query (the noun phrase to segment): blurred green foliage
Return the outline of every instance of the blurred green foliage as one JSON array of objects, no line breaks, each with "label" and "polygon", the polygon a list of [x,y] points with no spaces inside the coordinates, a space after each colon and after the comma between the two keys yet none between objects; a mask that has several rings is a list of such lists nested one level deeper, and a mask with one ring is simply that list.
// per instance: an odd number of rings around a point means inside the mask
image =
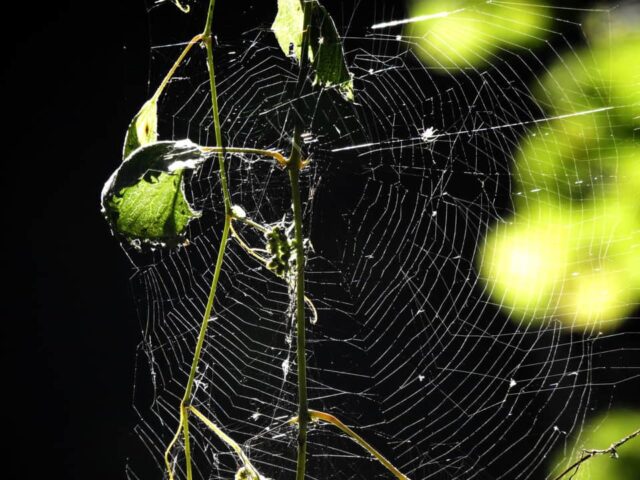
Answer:
[{"label": "blurred green foliage", "polygon": [[534,89],[534,95],[550,116],[568,115],[598,109],[610,109],[605,111],[589,114],[590,118],[583,121],[581,125],[587,138],[597,138],[595,134],[601,134],[600,139],[609,132],[617,136],[626,137],[633,137],[634,132],[640,125],[640,25],[637,32],[611,32],[609,36],[591,39],[590,46],[579,50],[566,52],[539,80]]},{"label": "blurred green foliage", "polygon": [[425,63],[434,67],[452,70],[470,67],[478,68],[495,61],[496,55],[501,49],[510,50],[530,47],[542,42],[549,32],[545,28],[549,26],[551,17],[544,1],[528,2],[516,0],[503,4],[474,0],[465,1],[455,0],[409,0],[408,13],[409,18],[426,17],[428,18],[406,24],[405,35],[409,36],[414,44],[416,52]]},{"label": "blurred green foliage", "polygon": [[482,249],[480,268],[493,298],[518,319],[526,318],[535,323],[553,318],[561,320],[565,326],[586,329],[610,330],[616,328],[634,309],[640,295],[640,145],[635,137],[640,117],[640,28],[590,38],[590,46],[567,52],[553,64],[531,90],[550,120],[535,124],[522,139],[515,155],[514,216],[507,224],[497,226],[488,237]]}]

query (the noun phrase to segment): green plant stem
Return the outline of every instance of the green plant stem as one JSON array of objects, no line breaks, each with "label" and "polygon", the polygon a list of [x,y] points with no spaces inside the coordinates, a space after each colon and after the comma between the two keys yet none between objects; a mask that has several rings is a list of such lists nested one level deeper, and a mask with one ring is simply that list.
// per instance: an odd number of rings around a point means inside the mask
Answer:
[{"label": "green plant stem", "polygon": [[[305,296],[305,280],[304,276],[305,260],[302,226],[302,207],[299,183],[299,167],[292,165],[289,171],[294,217],[296,249],[296,281],[295,285],[296,295],[297,360],[298,382],[298,415],[299,419],[297,468],[296,479],[301,480],[305,478],[306,465],[307,435],[309,419],[307,391],[306,350]],[[291,161],[295,160],[293,155]]]},{"label": "green plant stem", "polygon": [[[296,249],[296,278],[295,282],[296,298],[296,318],[297,340],[296,348],[298,381],[298,445],[296,473],[296,480],[304,480],[306,471],[307,447],[307,436],[309,420],[307,389],[306,344],[305,301],[305,279],[304,275],[305,265],[304,241],[302,219],[302,206],[300,190],[300,171],[304,166],[302,159],[302,135],[304,127],[302,117],[297,115],[295,121],[291,155],[287,166],[290,179],[295,231]],[[306,79],[309,60],[310,26],[313,5],[305,0],[301,0],[303,9],[303,23],[304,29],[302,37],[300,68],[295,94],[296,99],[301,95]]]},{"label": "green plant stem", "polygon": [[227,216],[225,221],[213,278],[207,303],[203,317],[189,376],[181,404],[181,408],[184,412],[182,416],[182,426],[184,438],[187,475],[187,480],[192,480],[191,465],[190,443],[188,415],[188,409],[197,370],[213,307],[223,263],[231,225],[231,217]]},{"label": "green plant stem", "polygon": [[[388,460],[372,446],[335,416],[324,412],[308,409],[310,421],[317,422],[324,422],[335,426],[348,436],[356,443],[366,450],[386,468],[399,480],[409,480],[409,478],[403,474]],[[286,423],[295,424],[299,422],[299,417],[294,417]]]},{"label": "green plant stem", "polygon": [[[203,33],[203,40],[205,44],[207,52],[207,62],[209,73],[211,95],[213,120],[215,133],[216,147],[224,147],[223,142],[221,125],[219,116],[219,112],[213,53],[212,36],[212,30],[213,16],[215,5],[215,0],[210,0],[209,9],[204,32]],[[225,166],[224,149],[218,155],[221,181],[224,199],[225,214],[229,222],[231,219],[231,202]]]},{"label": "green plant stem", "polygon": [[221,126],[219,116],[213,55],[212,34],[213,14],[215,6],[215,0],[210,0],[208,13],[205,28],[200,38],[205,45],[207,52],[207,63],[209,72],[212,104],[213,119],[215,132],[216,146],[221,149],[218,153],[220,176],[224,200],[225,220],[210,290],[198,337],[189,375],[180,407],[180,424],[179,429],[165,452],[165,461],[170,479],[173,480],[173,475],[169,460],[169,454],[177,440],[180,429],[182,430],[184,439],[187,480],[193,480],[189,427],[189,410],[193,387],[211,315],[213,308],[230,232],[232,218],[231,207],[231,199],[229,191],[225,165]]}]

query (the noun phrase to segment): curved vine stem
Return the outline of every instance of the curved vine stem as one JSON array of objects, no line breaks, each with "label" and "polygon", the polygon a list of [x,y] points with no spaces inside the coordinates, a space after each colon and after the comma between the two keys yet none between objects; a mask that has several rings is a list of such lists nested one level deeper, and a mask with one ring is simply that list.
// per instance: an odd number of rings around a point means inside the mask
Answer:
[{"label": "curved vine stem", "polygon": [[199,419],[225,443],[234,450],[243,466],[250,474],[252,479],[261,479],[263,478],[250,461],[248,457],[237,442],[229,436],[214,423],[198,410],[191,405],[188,410],[195,415]]},{"label": "curved vine stem", "polygon": [[[327,413],[315,410],[308,410],[310,419],[312,421],[317,422],[321,421],[335,426],[352,439],[360,446],[367,451],[374,457],[399,480],[408,480],[410,479],[401,472],[388,460],[372,446],[359,435],[335,416]],[[288,421],[289,424],[294,424],[300,422],[297,416]]]},{"label": "curved vine stem", "polygon": [[249,255],[253,257],[257,260],[262,264],[266,266],[269,260],[267,258],[263,257],[257,253],[254,249],[250,247],[238,233],[235,229],[232,224],[231,228],[231,232],[232,236],[243,250],[245,250]]},{"label": "curved vine stem", "polygon": [[189,5],[183,6],[180,0],[171,0],[173,4],[177,6],[176,7],[184,13],[189,13],[190,11],[190,7]]},{"label": "curved vine stem", "polygon": [[172,78],[181,64],[187,56],[192,48],[203,39],[203,34],[199,34],[191,39],[183,51],[164,78],[151,99],[153,101],[157,101]]}]

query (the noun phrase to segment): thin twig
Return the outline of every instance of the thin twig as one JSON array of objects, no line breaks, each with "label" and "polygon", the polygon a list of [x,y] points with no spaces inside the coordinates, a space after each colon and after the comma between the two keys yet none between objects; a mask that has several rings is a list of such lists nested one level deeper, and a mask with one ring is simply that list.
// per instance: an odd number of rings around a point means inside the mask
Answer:
[{"label": "thin twig", "polygon": [[612,444],[607,449],[586,449],[582,451],[582,457],[556,477],[553,480],[560,480],[575,469],[577,471],[581,464],[594,457],[602,455],[609,454],[612,458],[617,459],[619,455],[617,451],[619,447],[636,437],[640,436],[640,429],[639,429],[620,440]]},{"label": "thin twig", "polygon": [[231,232],[232,236],[240,246],[244,250],[250,255],[256,259],[262,264],[266,266],[268,264],[269,260],[263,257],[256,253],[254,249],[249,246],[236,231],[232,223],[231,228]]}]

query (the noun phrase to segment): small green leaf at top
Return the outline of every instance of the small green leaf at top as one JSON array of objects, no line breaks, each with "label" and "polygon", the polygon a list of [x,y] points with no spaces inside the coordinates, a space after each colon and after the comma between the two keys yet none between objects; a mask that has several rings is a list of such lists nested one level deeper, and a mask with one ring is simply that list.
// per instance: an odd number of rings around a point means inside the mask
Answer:
[{"label": "small green leaf at top", "polygon": [[[337,86],[340,92],[346,100],[351,101],[355,99],[353,79],[345,61],[342,43],[334,21],[326,9],[316,0],[310,0],[307,8],[312,8],[310,29],[309,57],[316,74],[314,83],[326,87]],[[297,60],[300,61],[302,51],[303,35],[305,28],[302,0],[278,0],[278,13],[272,27],[278,43],[285,54],[289,55],[291,46],[293,45],[293,53]]]},{"label": "small green leaf at top", "polygon": [[285,55],[289,55],[292,44],[294,56],[298,59],[301,59],[303,27],[304,18],[301,0],[278,0],[278,10],[276,18],[272,26],[272,29],[281,48]]},{"label": "small green leaf at top", "polygon": [[186,199],[184,188],[184,175],[198,168],[203,163],[205,158],[199,146],[188,140],[155,142],[141,147],[132,152],[112,175],[103,188],[101,201],[103,213],[115,235],[125,239],[134,246],[145,244],[153,246],[176,246],[185,243],[186,229],[192,220],[199,217],[200,213],[194,210]]},{"label": "small green leaf at top", "polygon": [[132,120],[126,133],[123,152],[123,159],[126,159],[132,152],[140,147],[157,141],[158,137],[157,131],[158,115],[157,101],[153,98],[146,102]]},{"label": "small green leaf at top", "polygon": [[353,79],[345,61],[342,43],[334,21],[324,6],[318,3],[313,10],[311,29],[311,48],[313,52],[313,63],[316,73],[316,78],[315,82],[325,86],[337,85],[342,95],[349,101],[353,102],[355,97]]}]

